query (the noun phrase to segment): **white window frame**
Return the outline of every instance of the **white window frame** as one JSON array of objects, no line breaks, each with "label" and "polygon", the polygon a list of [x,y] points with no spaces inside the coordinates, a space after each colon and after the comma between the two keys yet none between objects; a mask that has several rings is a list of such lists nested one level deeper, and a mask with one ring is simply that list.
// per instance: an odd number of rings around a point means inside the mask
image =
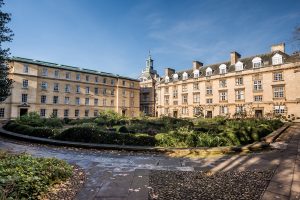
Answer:
[{"label": "white window frame", "polygon": [[53,87],[53,91],[58,92],[59,90],[59,83],[54,83]]},{"label": "white window frame", "polygon": [[283,72],[274,72],[273,75],[273,80],[276,81],[283,81]]},{"label": "white window frame", "polygon": [[173,79],[174,81],[178,81],[178,74],[173,74]]},{"label": "white window frame", "polygon": [[262,80],[254,80],[253,83],[253,87],[254,91],[259,91],[263,90],[262,84]]},{"label": "white window frame", "polygon": [[48,69],[46,68],[42,68],[42,76],[46,76],[44,77],[48,76]]},{"label": "white window frame", "polygon": [[236,90],[235,93],[236,100],[244,100],[245,98],[245,94],[244,90]]},{"label": "white window frame", "polygon": [[238,86],[243,85],[243,77],[237,77],[235,80],[236,85]]},{"label": "white window frame", "polygon": [[212,70],[209,66],[206,70],[206,76],[211,76],[212,74]]},{"label": "white window frame", "polygon": [[285,90],[284,86],[276,86],[278,87],[274,87],[273,90],[273,98],[284,98],[285,96]]},{"label": "white window frame", "polygon": [[23,79],[22,86],[22,88],[28,88],[29,86],[29,81],[27,79]]},{"label": "white window frame", "polygon": [[43,90],[47,90],[48,88],[48,83],[46,82],[42,82],[41,85],[41,89]]},{"label": "white window frame", "polygon": [[28,103],[28,94],[22,94],[21,97],[21,102],[24,103]]},{"label": "white window frame", "polygon": [[281,55],[277,53],[272,57],[272,65],[278,65],[283,64],[283,59],[282,55]]},{"label": "white window frame", "polygon": [[252,59],[253,68],[255,69],[263,67],[262,66],[262,59],[260,57],[256,57]]},{"label": "white window frame", "polygon": [[23,67],[23,73],[24,73],[28,74],[29,72],[29,65],[28,64],[24,64]]},{"label": "white window frame", "polygon": [[219,73],[222,74],[226,74],[227,72],[227,66],[225,64],[221,64],[219,67]]},{"label": "white window frame", "polygon": [[254,102],[262,102],[263,98],[263,96],[261,95],[255,95],[254,98]]},{"label": "white window frame", "polygon": [[235,65],[235,71],[241,71],[245,68],[243,68],[243,63],[240,61],[238,61]]},{"label": "white window frame", "polygon": [[220,101],[227,101],[228,100],[228,96],[226,91],[224,91],[220,92],[220,96],[219,94],[220,98]]},{"label": "white window frame", "polygon": [[285,114],[286,109],[284,105],[275,105],[273,109],[275,114]]},{"label": "white window frame", "polygon": [[182,80],[187,80],[188,79],[188,75],[187,72],[184,72],[182,75]]}]

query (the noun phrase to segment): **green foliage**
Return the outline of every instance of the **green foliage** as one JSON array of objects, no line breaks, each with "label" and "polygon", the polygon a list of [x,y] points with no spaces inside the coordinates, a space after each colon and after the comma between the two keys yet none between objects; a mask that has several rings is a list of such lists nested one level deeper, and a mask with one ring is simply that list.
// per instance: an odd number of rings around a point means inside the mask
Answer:
[{"label": "green foliage", "polygon": [[115,125],[124,125],[126,122],[126,118],[121,115],[120,114],[115,112],[111,110],[107,110],[107,111],[100,112],[98,117],[94,120],[94,122],[101,126],[105,125],[111,127]]},{"label": "green foliage", "polygon": [[35,112],[30,112],[26,115],[24,115],[20,117],[20,118],[16,120],[18,122],[16,123],[27,125],[34,127],[40,127],[44,126],[44,121],[46,121],[42,118],[41,118],[39,114]]},{"label": "green foliage", "polygon": [[100,138],[100,135],[104,133],[97,127],[93,126],[76,126],[65,130],[61,133],[55,136],[56,139],[69,141],[84,142],[92,142],[96,143],[99,142]]},{"label": "green foliage", "polygon": [[129,132],[126,126],[119,126],[116,130],[117,132],[122,133],[129,133]]},{"label": "green foliage", "polygon": [[65,162],[54,158],[35,158],[31,156],[26,154],[16,155],[10,155],[2,153],[0,161],[0,199],[37,199],[42,194],[47,191],[50,186],[61,181],[64,181],[72,175],[72,167]]},{"label": "green foliage", "polygon": [[44,125],[48,127],[57,128],[61,128],[63,127],[63,123],[61,119],[60,121],[60,119],[55,117],[50,117],[52,118],[49,118],[45,120],[45,124]]}]

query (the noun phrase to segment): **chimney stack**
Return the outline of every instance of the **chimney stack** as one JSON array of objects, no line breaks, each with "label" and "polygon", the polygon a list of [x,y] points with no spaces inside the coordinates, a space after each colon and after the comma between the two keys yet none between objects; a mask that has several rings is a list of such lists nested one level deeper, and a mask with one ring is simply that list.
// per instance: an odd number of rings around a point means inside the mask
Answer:
[{"label": "chimney stack", "polygon": [[231,65],[232,65],[236,64],[238,60],[241,56],[240,54],[234,51],[233,53],[232,51],[230,55],[231,59]]},{"label": "chimney stack", "polygon": [[165,76],[169,76],[169,77],[176,72],[175,71],[175,70],[171,68],[165,68]]},{"label": "chimney stack", "polygon": [[193,70],[199,69],[198,70],[202,67],[203,67],[203,63],[198,61],[193,61]]},{"label": "chimney stack", "polygon": [[284,53],[285,53],[285,43],[279,43],[281,44],[276,44],[271,46],[271,52],[280,51]]}]

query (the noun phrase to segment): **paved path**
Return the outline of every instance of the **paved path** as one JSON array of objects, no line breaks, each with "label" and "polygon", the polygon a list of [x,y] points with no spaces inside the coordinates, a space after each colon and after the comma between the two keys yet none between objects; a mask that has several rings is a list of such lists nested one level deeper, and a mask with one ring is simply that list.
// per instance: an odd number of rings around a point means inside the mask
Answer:
[{"label": "paved path", "polygon": [[300,136],[300,124],[295,124],[288,129],[278,140],[279,141],[276,145],[279,149],[274,151],[244,155],[226,156],[201,159],[175,158],[168,157],[161,154],[112,151],[99,151],[70,148],[59,148],[57,147],[16,142],[8,139],[0,138],[0,149],[8,150],[16,153],[26,152],[35,156],[44,157],[55,157],[80,166],[87,172],[87,180],[83,188],[77,196],[77,199],[83,199],[87,200],[92,199],[136,199],[140,200],[144,199],[148,199],[148,192],[149,170],[181,170],[185,171],[198,170],[224,171],[231,170],[260,169],[272,169],[276,170],[274,175],[262,199],[300,199]]}]

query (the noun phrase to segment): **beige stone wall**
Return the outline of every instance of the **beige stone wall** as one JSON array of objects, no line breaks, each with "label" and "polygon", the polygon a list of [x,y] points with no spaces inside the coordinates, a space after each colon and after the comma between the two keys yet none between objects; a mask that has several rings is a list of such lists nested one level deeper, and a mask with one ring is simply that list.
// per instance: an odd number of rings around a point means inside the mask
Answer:
[{"label": "beige stone wall", "polygon": [[[139,95],[139,81],[118,77],[102,76],[94,74],[71,70],[53,68],[40,65],[23,63],[18,61],[14,61],[9,64],[12,66],[12,72],[11,76],[14,81],[12,92],[12,94],[4,103],[0,104],[0,108],[5,108],[5,115],[2,119],[3,120],[20,117],[20,108],[27,108],[29,113],[34,111],[40,113],[40,109],[46,109],[46,117],[49,117],[52,113],[54,108],[58,110],[58,117],[63,118],[64,116],[64,110],[69,110],[69,118],[81,118],[85,117],[86,109],[89,113],[88,117],[94,117],[94,111],[112,110],[130,117],[135,117],[139,116]],[[28,94],[28,101],[27,105],[21,104],[21,98],[22,94]],[[29,65],[29,72],[24,74],[23,70],[24,64]],[[43,67],[48,69],[48,76],[42,76]],[[53,104],[53,96],[58,96],[59,100],[57,104]],[[23,80],[28,80],[28,88],[23,88]],[[46,90],[41,88],[42,82],[46,82],[48,86]],[[59,83],[59,91],[54,91],[54,84]],[[46,95],[46,103],[41,103],[41,96]],[[54,71],[59,69],[59,78],[54,76]],[[70,92],[66,92],[65,89],[66,85],[70,85]],[[76,98],[80,98],[80,105],[75,104]],[[81,88],[79,93],[75,92],[78,85]],[[75,117],[75,110],[79,110],[79,116]],[[64,97],[69,97],[69,102],[67,105]],[[66,73],[70,73],[70,79],[66,79]],[[80,74],[80,80],[76,80],[76,74]],[[89,100],[89,105],[84,104],[87,97]],[[89,87],[89,94],[86,93],[86,87]],[[94,104],[95,99],[98,99],[98,105]],[[98,88],[98,94],[95,94],[95,88]],[[89,76],[89,81],[86,81],[86,76]],[[95,82],[96,75],[98,78],[98,82]],[[105,84],[102,79],[107,79]],[[125,96],[121,91],[125,90]],[[104,89],[106,89],[106,93],[103,93]],[[114,94],[110,93],[114,89]],[[123,85],[123,81],[125,81],[125,85]],[[126,103],[123,105],[123,100]],[[111,82],[113,80],[113,85]]]},{"label": "beige stone wall", "polygon": [[[224,105],[228,107],[228,112],[232,117],[236,110],[236,105],[243,105],[248,113],[252,112],[254,114],[256,110],[263,110],[263,115],[273,112],[274,106],[279,105],[283,105],[286,107],[284,115],[295,115],[296,117],[300,117],[300,88],[299,84],[300,76],[300,62],[295,63],[291,63],[278,66],[272,66],[272,65],[257,69],[228,73],[224,75],[215,75],[210,77],[190,78],[186,80],[180,80],[175,82],[165,83],[163,82],[157,85],[157,99],[158,115],[167,115],[174,116],[174,111],[178,110],[178,117],[194,117],[193,111],[194,107],[201,106],[204,110],[204,115],[208,111],[212,111],[212,116],[220,115],[220,106]],[[274,95],[273,88],[280,86],[284,87],[284,98],[275,98]],[[256,79],[262,80],[262,90],[258,91],[254,91],[254,80]],[[272,74],[276,72],[283,72],[283,81],[275,81]],[[236,90],[244,90],[244,100],[236,100]],[[193,94],[198,93],[200,92],[200,103],[194,103],[193,98]],[[220,92],[225,91],[227,92],[227,100],[223,101],[220,98]],[[243,85],[239,86],[236,85],[236,77],[243,77]],[[212,95],[206,95],[206,86],[212,85]],[[174,87],[178,87],[178,99],[173,98],[173,93]],[[262,95],[262,102],[255,102],[253,98],[257,95]],[[184,104],[182,101],[182,95],[188,95],[188,103]],[[227,86],[222,88],[220,85],[220,80],[226,80]],[[193,90],[193,83],[199,83],[199,90]],[[187,88],[187,92],[183,92],[182,89],[185,84]],[[186,107],[188,111],[185,115],[182,111]],[[212,103],[206,103],[207,99],[212,99]],[[169,105],[164,101],[169,97]],[[164,92],[167,87],[169,91],[169,93]],[[178,105],[174,104],[174,101],[178,101]]]}]

